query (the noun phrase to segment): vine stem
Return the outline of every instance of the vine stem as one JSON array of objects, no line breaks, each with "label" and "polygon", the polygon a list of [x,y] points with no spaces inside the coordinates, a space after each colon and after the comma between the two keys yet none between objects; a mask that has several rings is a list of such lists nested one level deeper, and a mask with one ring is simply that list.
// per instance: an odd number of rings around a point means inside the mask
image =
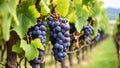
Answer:
[{"label": "vine stem", "polygon": [[67,53],[74,53],[79,51],[83,48],[87,46],[90,46],[88,45],[84,45],[79,48],[73,51],[67,51]]},{"label": "vine stem", "polygon": [[41,0],[37,0],[35,4],[37,9],[38,9],[39,4]]}]

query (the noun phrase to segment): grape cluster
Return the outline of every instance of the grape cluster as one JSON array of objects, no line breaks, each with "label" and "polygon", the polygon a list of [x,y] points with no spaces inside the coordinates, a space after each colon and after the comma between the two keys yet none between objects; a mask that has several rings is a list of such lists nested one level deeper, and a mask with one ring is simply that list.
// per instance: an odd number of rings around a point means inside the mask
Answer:
[{"label": "grape cluster", "polygon": [[100,33],[99,33],[95,36],[94,41],[98,42],[100,39]]},{"label": "grape cluster", "polygon": [[49,16],[48,19],[48,24],[51,30],[49,31],[51,31],[50,34],[50,38],[51,42],[53,45],[53,50],[55,59],[60,62],[64,61],[64,60],[66,56],[66,50],[70,45],[70,36],[69,32],[68,32],[70,28],[69,29],[69,25],[68,27],[67,24],[68,20],[64,18],[59,18],[57,19],[53,16]]},{"label": "grape cluster", "polygon": [[[45,47],[46,46],[45,42],[46,44],[46,29],[47,31],[46,26],[47,22],[36,22],[38,23],[34,26],[30,28],[29,29],[27,34],[33,39],[39,38],[40,39],[43,46]],[[38,58],[36,58],[33,60],[32,60],[29,62],[32,67],[33,68],[38,68],[38,64],[40,64],[41,57],[43,56],[44,51],[39,49],[38,48],[39,54]]]},{"label": "grape cluster", "polygon": [[99,35],[100,33],[100,37],[101,39],[106,37],[104,31],[99,29],[98,30]]},{"label": "grape cluster", "polygon": [[83,39],[87,39],[86,43],[89,44],[91,44],[93,31],[95,29],[89,24],[83,27],[84,34],[83,35]]}]

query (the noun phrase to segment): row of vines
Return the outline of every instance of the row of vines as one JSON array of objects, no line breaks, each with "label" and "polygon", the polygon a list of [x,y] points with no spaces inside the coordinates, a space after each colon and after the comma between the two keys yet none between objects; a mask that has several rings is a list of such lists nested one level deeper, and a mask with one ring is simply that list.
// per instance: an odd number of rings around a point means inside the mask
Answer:
[{"label": "row of vines", "polygon": [[120,13],[116,19],[115,26],[114,24],[113,31],[113,38],[116,45],[117,54],[118,62],[118,68],[120,68]]},{"label": "row of vines", "polygon": [[[51,54],[52,58],[54,55],[54,59],[50,61],[56,60],[56,62],[60,62],[62,68],[66,68],[66,63],[65,61],[68,57],[71,67],[73,64],[73,53],[77,53],[78,65],[80,62],[80,56],[81,50],[83,55],[82,56],[84,60],[84,51],[87,51],[87,46],[91,45],[92,46],[93,45],[101,39],[106,37],[106,36],[109,32],[109,26],[108,19],[106,15],[106,10],[101,6],[105,3],[99,0],[0,0],[0,45],[1,57],[0,64],[2,67],[11,68],[21,68],[23,61],[24,63],[25,68],[29,68],[29,64],[32,68],[45,68],[45,63],[49,62],[44,60],[48,54]],[[5,53],[6,55],[3,54]]]}]

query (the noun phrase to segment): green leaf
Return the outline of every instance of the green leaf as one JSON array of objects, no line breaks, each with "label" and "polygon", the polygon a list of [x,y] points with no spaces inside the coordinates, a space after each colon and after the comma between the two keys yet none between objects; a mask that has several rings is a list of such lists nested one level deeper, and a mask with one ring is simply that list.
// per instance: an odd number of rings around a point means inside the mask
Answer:
[{"label": "green leaf", "polygon": [[82,4],[82,0],[73,0],[75,5],[80,4]]},{"label": "green leaf", "polygon": [[93,3],[91,9],[92,13],[91,16],[93,17],[97,17],[95,16],[99,15],[100,11],[101,11],[101,7],[103,4],[103,2],[101,1],[97,2],[95,2]]},{"label": "green leaf", "polygon": [[36,39],[31,41],[31,45],[35,47],[36,48],[40,48],[38,49],[44,50],[44,47],[41,42],[40,39]]},{"label": "green leaf", "polygon": [[69,8],[69,6],[70,0],[53,0],[53,2],[52,2],[55,6],[56,4],[56,11],[59,15],[64,17],[68,14]]},{"label": "green leaf", "polygon": [[13,45],[12,50],[14,52],[18,53],[22,53],[23,49],[21,48],[20,47],[20,41],[17,41],[15,45]]},{"label": "green leaf", "polygon": [[2,22],[2,26],[3,38],[5,41],[8,41],[10,36],[10,32],[11,20],[13,18],[6,13],[5,15],[4,13],[4,17]]},{"label": "green leaf", "polygon": [[[81,9],[81,11],[80,15],[77,15],[78,14],[80,13],[76,13],[77,21],[76,20],[75,26],[78,32],[80,33],[80,32],[84,25],[86,25],[88,23],[87,20],[87,19],[89,15],[89,13],[86,5],[83,5]],[[76,10],[76,12],[77,12],[77,11]]]},{"label": "green leaf", "polygon": [[75,7],[76,15],[77,17],[81,17],[82,4],[82,0],[74,0]]},{"label": "green leaf", "polygon": [[27,33],[28,28],[29,28],[37,23],[36,22],[37,17],[41,16],[40,15],[38,11],[36,10],[35,5],[30,5],[26,3],[22,3],[22,6],[18,7],[17,11],[17,15],[20,23],[19,26],[13,25],[15,31],[16,31],[20,38],[22,38],[26,35],[24,34]]},{"label": "green leaf", "polygon": [[75,11],[74,11],[70,13],[68,17],[69,21],[70,22],[75,23],[76,22],[76,18]]},{"label": "green leaf", "polygon": [[83,26],[87,24],[86,18],[85,20],[82,16],[82,18],[76,20],[75,26],[78,32],[80,33],[81,29],[82,31]]},{"label": "green leaf", "polygon": [[0,9],[3,9],[1,10],[0,11],[0,13],[2,18],[0,19],[2,22],[2,27],[3,39],[6,41],[8,41],[10,36],[9,34],[11,25],[13,22],[11,23],[12,18],[18,26],[19,23],[16,16],[16,9],[18,2],[18,0],[10,0],[8,1],[2,0],[2,3],[0,5]]},{"label": "green leaf", "polygon": [[86,5],[83,5],[81,13],[81,17],[85,17],[83,18],[87,20],[88,16],[89,18],[89,13],[88,9]]},{"label": "green leaf", "polygon": [[18,4],[18,1],[20,0],[8,0],[10,1],[6,2],[6,8],[10,13],[13,17],[14,21],[15,21],[16,25],[20,25],[19,24],[16,14],[16,8]]},{"label": "green leaf", "polygon": [[38,57],[39,51],[38,53],[37,47],[36,49],[34,45],[26,44],[28,43],[24,40],[21,40],[21,42],[20,46],[25,52],[25,57],[26,57],[28,61],[33,60],[33,59]]},{"label": "green leaf", "polygon": [[43,0],[41,0],[40,4],[39,5],[39,9],[37,10],[40,10],[41,15],[45,16],[46,15],[51,12],[50,11],[50,10]]}]

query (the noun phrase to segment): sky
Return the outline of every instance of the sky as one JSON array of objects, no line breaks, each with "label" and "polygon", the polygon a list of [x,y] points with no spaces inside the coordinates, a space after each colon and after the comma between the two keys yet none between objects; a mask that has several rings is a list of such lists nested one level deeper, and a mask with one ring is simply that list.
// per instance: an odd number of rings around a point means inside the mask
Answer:
[{"label": "sky", "polygon": [[107,8],[107,7],[120,8],[120,0],[101,0],[104,2],[104,6],[103,7]]}]

